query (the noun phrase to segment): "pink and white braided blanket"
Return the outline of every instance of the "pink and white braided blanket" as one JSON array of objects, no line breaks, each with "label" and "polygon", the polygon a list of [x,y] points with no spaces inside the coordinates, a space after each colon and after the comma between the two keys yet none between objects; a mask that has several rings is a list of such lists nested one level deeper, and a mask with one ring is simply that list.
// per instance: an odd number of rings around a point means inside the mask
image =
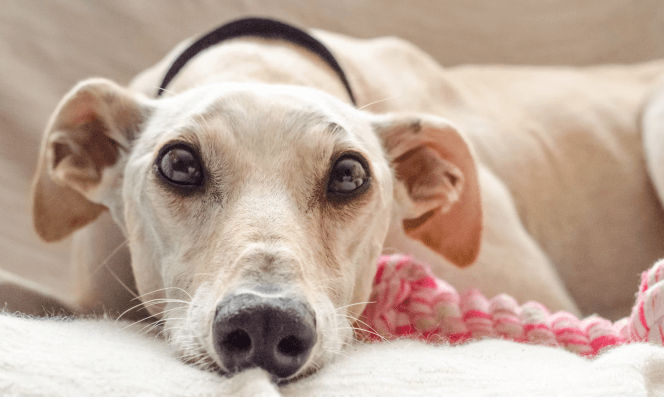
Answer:
[{"label": "pink and white braided blanket", "polygon": [[551,313],[542,305],[532,301],[519,306],[512,297],[503,293],[488,301],[478,290],[471,290],[461,295],[448,283],[434,276],[428,267],[403,254],[380,257],[371,299],[360,320],[368,325],[369,329],[358,331],[361,338],[371,341],[401,337],[415,338],[429,342],[445,342],[456,344],[479,338],[498,338],[564,348],[583,356],[595,356],[604,348],[630,342],[664,343],[664,260],[660,260],[651,268],[643,273],[636,302],[630,316],[613,323],[598,316],[591,316],[580,320],[572,314],[562,311]]}]

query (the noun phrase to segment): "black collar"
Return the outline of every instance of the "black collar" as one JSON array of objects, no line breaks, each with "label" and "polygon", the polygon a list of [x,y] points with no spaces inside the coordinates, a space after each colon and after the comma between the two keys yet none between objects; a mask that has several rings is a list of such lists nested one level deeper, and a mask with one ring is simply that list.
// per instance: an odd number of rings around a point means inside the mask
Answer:
[{"label": "black collar", "polygon": [[238,37],[253,36],[271,39],[278,39],[287,41],[300,46],[316,54],[328,64],[336,73],[344,85],[353,104],[357,105],[352,91],[345,74],[331,52],[319,41],[307,33],[295,27],[275,20],[259,18],[247,18],[233,21],[218,28],[202,36],[181,53],[171,65],[162,82],[156,95],[158,98],[167,86],[188,61],[204,50],[223,41]]}]

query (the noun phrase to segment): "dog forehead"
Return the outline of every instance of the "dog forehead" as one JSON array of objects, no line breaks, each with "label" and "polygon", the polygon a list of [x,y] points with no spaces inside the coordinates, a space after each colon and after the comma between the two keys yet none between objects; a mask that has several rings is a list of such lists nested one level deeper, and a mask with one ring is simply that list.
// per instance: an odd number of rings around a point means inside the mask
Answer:
[{"label": "dog forehead", "polygon": [[319,133],[327,132],[326,142],[346,143],[353,147],[373,147],[376,143],[371,143],[374,139],[363,113],[333,96],[316,89],[287,85],[276,85],[241,83],[222,83],[207,85],[189,90],[178,95],[159,100],[160,106],[153,116],[146,139],[155,144],[177,138],[183,132],[199,132],[211,129],[200,129],[214,127],[215,134],[232,135],[240,142],[250,141],[252,147],[263,147],[275,141],[304,140],[326,136]]},{"label": "dog forehead", "polygon": [[176,118],[188,115],[214,115],[220,111],[261,114],[268,112],[283,111],[305,111],[312,114],[317,114],[321,117],[334,118],[353,116],[355,108],[328,94],[316,89],[290,85],[281,85],[250,83],[219,83],[206,85],[189,90],[179,95],[164,99],[164,108],[165,114]]}]

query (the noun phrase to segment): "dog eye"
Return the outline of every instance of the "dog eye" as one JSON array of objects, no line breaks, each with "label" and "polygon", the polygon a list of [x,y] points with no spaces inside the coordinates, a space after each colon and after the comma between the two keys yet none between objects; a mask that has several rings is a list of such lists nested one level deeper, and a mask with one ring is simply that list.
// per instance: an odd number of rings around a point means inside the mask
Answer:
[{"label": "dog eye", "polygon": [[328,191],[337,194],[343,195],[353,193],[364,186],[368,179],[368,174],[363,164],[353,157],[343,157],[337,161],[332,169],[328,185]]},{"label": "dog eye", "polygon": [[163,149],[156,162],[159,172],[165,180],[176,185],[185,186],[197,186],[201,183],[202,177],[202,169],[197,157],[194,152],[183,145],[179,144]]}]

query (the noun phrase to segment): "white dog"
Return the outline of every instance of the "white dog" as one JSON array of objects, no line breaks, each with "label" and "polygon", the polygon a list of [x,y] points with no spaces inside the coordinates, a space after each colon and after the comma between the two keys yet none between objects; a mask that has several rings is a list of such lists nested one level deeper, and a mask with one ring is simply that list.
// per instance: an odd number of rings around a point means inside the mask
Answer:
[{"label": "white dog", "polygon": [[[489,296],[505,291],[521,301],[538,300],[554,310],[597,311],[608,317],[627,315],[639,272],[664,253],[664,216],[645,167],[638,117],[647,95],[664,68],[662,61],[638,66],[573,69],[478,67],[443,68],[409,43],[393,38],[357,40],[318,31],[311,33],[337,56],[339,65],[314,40],[272,21],[247,20],[234,23],[259,33],[228,35],[223,42],[184,42],[156,66],[138,76],[128,90],[102,78],[82,82],[68,93],[56,110],[45,133],[33,194],[35,227],[44,240],[58,240],[87,225],[76,234],[77,258],[85,284],[80,311],[100,302],[116,311],[128,307],[125,291],[95,291],[110,284],[103,275],[93,275],[109,252],[127,240],[135,284],[150,314],[165,320],[165,330],[186,359],[231,372],[258,365],[281,380],[309,373],[335,355],[352,336],[353,323],[367,302],[380,252],[410,252],[459,289],[475,286]],[[131,276],[126,263],[115,264],[111,270]],[[107,221],[107,208],[122,234]],[[156,88],[166,86],[161,97],[155,100]]]}]

